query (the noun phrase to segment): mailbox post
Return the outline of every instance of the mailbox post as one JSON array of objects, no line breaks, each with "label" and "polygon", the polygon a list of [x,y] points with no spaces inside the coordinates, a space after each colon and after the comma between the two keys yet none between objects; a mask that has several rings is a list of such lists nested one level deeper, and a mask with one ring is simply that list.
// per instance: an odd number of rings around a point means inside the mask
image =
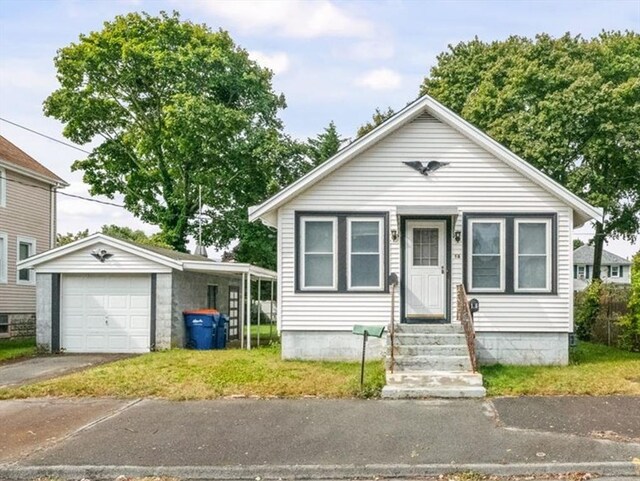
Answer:
[{"label": "mailbox post", "polygon": [[363,336],[362,360],[361,362],[360,387],[362,392],[364,381],[364,369],[365,365],[366,345],[369,336],[381,338],[384,332],[385,327],[371,326],[354,325],[352,332],[354,334]]}]

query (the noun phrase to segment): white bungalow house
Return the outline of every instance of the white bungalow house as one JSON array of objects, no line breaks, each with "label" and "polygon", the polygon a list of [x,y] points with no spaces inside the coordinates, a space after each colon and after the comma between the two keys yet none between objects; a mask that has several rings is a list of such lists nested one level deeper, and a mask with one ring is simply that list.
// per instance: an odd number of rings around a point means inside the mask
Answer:
[{"label": "white bungalow house", "polygon": [[[631,262],[628,260],[608,251],[603,250],[601,264],[601,278],[603,282],[624,285],[629,285],[631,281]],[[588,286],[593,276],[594,247],[589,245],[583,245],[574,250],[573,256],[574,270],[573,274],[574,280],[574,290],[583,290]]]},{"label": "white bungalow house", "polygon": [[[361,354],[362,338],[351,333],[355,324],[393,327],[394,336],[369,340],[370,355],[387,356],[387,384],[383,394],[389,397],[483,395],[480,376],[473,373],[476,355],[482,363],[567,364],[572,320],[572,229],[601,215],[601,210],[590,205],[430,97],[424,95],[366,135],[340,150],[334,157],[261,204],[250,208],[248,216],[278,230],[278,319],[284,358],[323,359],[355,359]],[[469,350],[460,321],[467,317],[467,299],[458,286],[464,286],[469,297],[479,300],[479,309],[475,314],[475,333],[468,332]],[[396,296],[389,281],[391,272],[400,279]]]}]

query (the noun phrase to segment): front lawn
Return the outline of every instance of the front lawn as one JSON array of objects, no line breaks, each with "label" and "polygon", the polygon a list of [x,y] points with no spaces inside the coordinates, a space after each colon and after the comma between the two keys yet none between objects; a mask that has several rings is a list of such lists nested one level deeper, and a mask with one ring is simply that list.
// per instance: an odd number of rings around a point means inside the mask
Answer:
[{"label": "front lawn", "polygon": [[570,365],[562,367],[544,366],[505,366],[499,365],[483,367],[481,369],[488,395],[494,396],[503,395],[610,395],[614,394],[633,395],[640,395],[640,353],[632,353],[597,344],[582,342],[572,351]]},{"label": "front lawn", "polygon": [[195,351],[179,349],[147,354],[95,367],[85,371],[23,387],[0,389],[0,399],[51,396],[69,397],[84,396],[103,397],[154,397],[177,400],[211,399],[228,396],[291,397],[318,396],[331,398],[363,396],[377,396],[384,384],[384,369],[382,361],[372,361],[367,364],[364,394],[359,394],[359,379],[360,365],[356,362],[285,361],[280,359],[280,350],[278,344],[249,351],[234,349],[219,351]]},{"label": "front lawn", "polygon": [[32,356],[36,354],[36,344],[34,338],[20,338],[16,339],[0,339],[0,363],[4,361],[15,359],[22,357]]}]

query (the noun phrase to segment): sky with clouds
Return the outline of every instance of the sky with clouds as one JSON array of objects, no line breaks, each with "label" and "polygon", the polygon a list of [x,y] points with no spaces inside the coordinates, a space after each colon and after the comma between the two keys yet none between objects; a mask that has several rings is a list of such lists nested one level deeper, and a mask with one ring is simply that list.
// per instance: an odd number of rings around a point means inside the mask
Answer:
[{"label": "sky with clouds", "polygon": [[[59,121],[42,116],[42,102],[57,85],[52,61],[57,49],[77,40],[79,34],[101,29],[103,21],[131,11],[179,11],[184,19],[228,30],[237,43],[248,50],[257,62],[274,70],[274,88],[286,96],[288,108],[281,113],[288,133],[300,138],[315,136],[333,119],[344,137],[352,137],[358,126],[368,120],[376,107],[400,108],[417,96],[420,83],[436,60],[436,56],[452,44],[478,37],[486,41],[503,39],[511,35],[531,36],[543,32],[556,36],[569,32],[587,37],[595,36],[602,30],[640,30],[640,0],[604,1],[421,1],[415,0],[345,1],[319,0],[303,2],[288,0],[268,1],[184,0],[0,0],[0,116],[63,140]],[[70,172],[70,165],[81,153],[0,122],[0,133],[71,183],[68,193],[87,196],[87,187],[82,183],[81,174]],[[153,232],[155,227],[142,224],[122,209],[60,197],[58,214],[60,231],[96,230],[105,223],[117,223]],[[615,240],[609,248],[625,256],[631,255],[639,246]],[[589,229],[584,228],[577,233],[586,241]]]}]

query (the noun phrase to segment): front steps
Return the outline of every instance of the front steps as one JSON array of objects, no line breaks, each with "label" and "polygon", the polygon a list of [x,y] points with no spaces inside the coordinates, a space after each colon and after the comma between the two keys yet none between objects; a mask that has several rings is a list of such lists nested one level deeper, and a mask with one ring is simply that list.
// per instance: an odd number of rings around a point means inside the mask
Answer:
[{"label": "front steps", "polygon": [[[446,324],[400,324],[395,327],[395,358],[393,374],[390,370],[391,359],[389,353],[386,357],[387,372],[386,377],[387,382],[382,391],[382,397],[389,399],[401,399],[434,397],[451,398],[484,397],[486,392],[482,384],[482,375],[472,371],[465,335],[462,326]],[[388,353],[390,352],[390,336],[387,340]]]}]

